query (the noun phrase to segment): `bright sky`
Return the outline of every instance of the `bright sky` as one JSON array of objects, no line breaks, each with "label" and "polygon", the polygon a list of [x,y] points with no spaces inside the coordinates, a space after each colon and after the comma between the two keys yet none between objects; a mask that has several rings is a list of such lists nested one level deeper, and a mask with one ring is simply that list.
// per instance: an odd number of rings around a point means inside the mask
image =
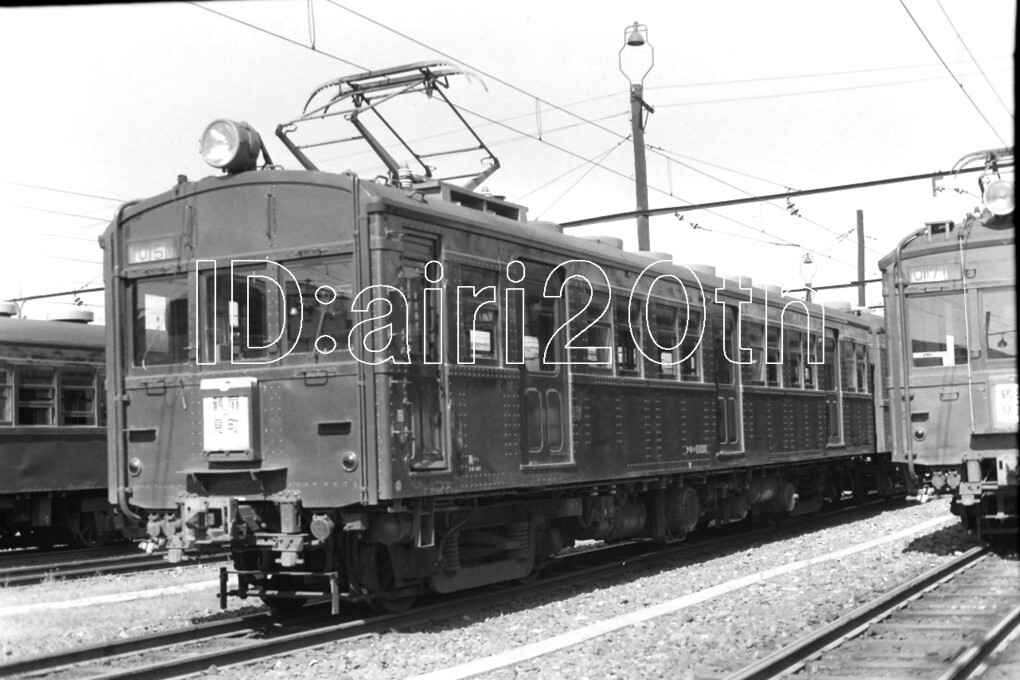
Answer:
[{"label": "bright sky", "polygon": [[[0,300],[103,285],[97,241],[120,201],[148,196],[171,189],[180,173],[195,179],[215,173],[198,156],[198,139],[206,124],[219,116],[245,120],[262,133],[275,163],[299,167],[273,134],[277,124],[297,118],[311,90],[330,78],[417,61],[453,59],[482,78],[453,80],[448,93],[499,158],[502,168],[486,182],[489,190],[529,207],[531,219],[566,221],[635,209],[628,87],[618,61],[626,27],[636,21],[646,25],[655,60],[644,80],[646,102],[655,108],[645,131],[650,207],[664,207],[945,170],[967,152],[1013,145],[1015,1],[1007,0],[861,0],[849,4],[794,0],[578,2],[371,2],[363,0],[254,1],[0,8],[0,125],[5,161],[0,180]],[[980,203],[974,175],[947,181],[936,198],[929,181],[794,199],[799,216],[791,216],[784,201],[651,219],[651,248],[672,253],[677,262],[713,264],[721,274],[742,273],[760,283],[801,286],[800,260],[809,250],[817,264],[816,287],[856,279],[856,210],[864,212],[867,278],[878,276],[877,260],[927,219],[957,219]],[[350,147],[325,169],[377,175],[375,157]],[[624,221],[575,229],[571,233],[616,235],[636,249],[634,222]],[[422,115],[402,132],[412,141],[450,129]],[[54,302],[30,301],[23,312],[38,319],[73,302],[68,295]],[[651,63],[648,48],[628,48],[628,74],[637,78]],[[83,294],[82,298],[102,321],[102,294]],[[868,287],[868,305],[882,304],[879,286]],[[854,290],[822,295],[856,301]]]}]

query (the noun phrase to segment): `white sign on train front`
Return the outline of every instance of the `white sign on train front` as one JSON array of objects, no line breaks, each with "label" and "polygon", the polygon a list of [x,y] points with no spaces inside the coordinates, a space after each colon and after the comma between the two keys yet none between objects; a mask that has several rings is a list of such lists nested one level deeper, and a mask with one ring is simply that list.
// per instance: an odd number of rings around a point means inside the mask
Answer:
[{"label": "white sign on train front", "polygon": [[231,395],[227,396],[207,396],[203,397],[204,451],[245,451],[250,449],[249,404],[249,397],[241,395]]},{"label": "white sign on train front", "polygon": [[997,425],[1018,424],[1018,383],[1003,383],[995,386],[994,391],[994,405],[995,421]]}]

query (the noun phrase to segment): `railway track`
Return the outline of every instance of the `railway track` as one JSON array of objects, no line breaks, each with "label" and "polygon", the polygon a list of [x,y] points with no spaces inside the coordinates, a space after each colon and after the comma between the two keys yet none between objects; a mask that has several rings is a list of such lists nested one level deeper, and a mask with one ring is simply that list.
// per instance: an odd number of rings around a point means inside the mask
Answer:
[{"label": "railway track", "polygon": [[779,676],[816,679],[838,676],[842,679],[888,677],[933,678],[940,680],[958,680],[969,677],[1020,624],[1020,565],[1017,561],[994,556],[986,547],[976,547],[777,652],[731,676],[727,680],[762,680]]},{"label": "railway track", "polygon": [[372,633],[384,633],[394,628],[426,624],[439,618],[454,616],[482,608],[602,579],[631,576],[637,570],[668,562],[680,555],[692,562],[729,548],[746,549],[748,540],[769,540],[770,535],[793,532],[808,526],[851,520],[870,510],[879,511],[899,501],[879,501],[866,508],[850,507],[820,516],[797,518],[776,527],[762,527],[741,531],[736,524],[711,532],[708,538],[693,536],[691,541],[662,547],[646,542],[621,543],[574,553],[554,560],[535,583],[496,586],[477,592],[422,600],[421,605],[406,613],[369,616],[365,606],[352,606],[349,610],[363,615],[329,616],[329,604],[309,605],[298,613],[284,614],[265,613],[196,625],[171,631],[109,642],[65,652],[0,665],[0,676],[23,675],[52,678],[175,678],[205,670],[214,665],[221,668]]},{"label": "railway track", "polygon": [[[121,551],[97,555],[88,550],[59,553],[49,556],[49,561],[33,561],[26,563],[0,564],[0,587],[17,587],[37,584],[50,580],[67,580],[85,578],[101,575],[131,573],[171,568],[178,565],[171,565],[164,560],[162,555],[141,554],[132,546],[129,551]],[[209,563],[224,560],[222,555],[204,557],[188,564]]]}]

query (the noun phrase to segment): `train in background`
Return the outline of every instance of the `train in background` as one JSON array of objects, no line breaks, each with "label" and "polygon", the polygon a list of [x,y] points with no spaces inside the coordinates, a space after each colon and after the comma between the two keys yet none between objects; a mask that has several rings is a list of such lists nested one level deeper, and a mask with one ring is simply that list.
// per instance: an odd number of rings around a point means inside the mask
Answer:
[{"label": "train in background", "polygon": [[[499,163],[473,132],[468,152],[481,152],[484,172],[470,171],[464,187],[434,176],[432,159],[399,140],[419,168],[399,164],[367,122],[400,94],[442,101],[455,68],[430,62],[341,78],[315,89],[301,118],[276,130],[304,170],[274,167],[260,136],[248,125],[218,119],[202,135],[202,155],[223,174],[195,181],[184,179],[164,194],[123,206],[102,238],[108,324],[110,498],[127,515],[137,514],[174,562],[203,549],[230,549],[240,596],[256,595],[277,608],[301,604],[309,598],[368,600],[381,609],[402,610],[424,591],[448,592],[535,575],[554,553],[580,539],[676,541],[698,526],[811,512],[841,496],[904,493],[890,454],[886,418],[880,406],[886,353],[882,320],[863,311],[818,306],[704,267],[676,266],[667,254],[622,251],[618,239],[567,237],[556,224],[528,220],[526,208],[475,190]],[[299,131],[341,118],[351,122],[388,168],[373,180],[319,170],[308,154],[324,146]]]},{"label": "train in background", "polygon": [[49,321],[14,318],[18,311],[15,303],[0,302],[0,548],[35,546],[44,547],[71,541],[83,547],[99,547],[123,529],[123,517],[114,511],[107,499],[106,403],[105,394],[105,329],[90,324],[92,312],[75,309]]},{"label": "train in background", "polygon": [[1016,268],[1014,156],[1012,148],[971,154],[958,161],[956,170],[979,162],[985,167],[979,181],[983,204],[961,221],[933,221],[906,236],[881,262],[889,347],[891,429],[894,461],[905,465],[913,485],[931,485],[937,492],[953,494],[952,507],[966,526],[984,536],[1004,538],[1015,544],[1017,534],[1018,430]]}]

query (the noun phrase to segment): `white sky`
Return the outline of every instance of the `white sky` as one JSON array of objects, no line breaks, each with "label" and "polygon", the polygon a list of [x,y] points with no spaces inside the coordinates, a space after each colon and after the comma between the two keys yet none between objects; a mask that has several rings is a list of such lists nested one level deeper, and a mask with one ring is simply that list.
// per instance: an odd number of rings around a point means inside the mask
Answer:
[{"label": "white sky", "polygon": [[[169,190],[180,173],[195,179],[214,173],[198,156],[198,138],[207,123],[221,116],[247,121],[262,133],[275,163],[298,167],[273,134],[277,124],[296,118],[313,87],[334,77],[411,62],[452,58],[483,76],[484,82],[455,78],[448,93],[500,159],[502,168],[486,182],[491,191],[528,206],[531,219],[563,221],[634,209],[633,152],[623,138],[630,134],[628,83],[617,62],[625,28],[637,20],[648,26],[655,64],[644,80],[646,100],[655,108],[646,130],[651,208],[718,200],[949,169],[964,153],[1013,145],[1015,1],[902,0],[964,88],[962,92],[898,0],[673,2],[370,2],[363,0],[204,2],[206,7],[287,38],[281,39],[187,3],[0,8],[0,127],[5,161],[0,178],[0,299],[102,285],[98,237],[120,202]],[[977,187],[974,175],[943,183],[948,188],[933,199],[930,181],[795,199],[801,218],[789,216],[784,201],[688,214],[682,224],[671,215],[651,218],[651,248],[672,253],[677,263],[704,263],[766,283],[800,286],[800,259],[809,248],[818,264],[814,285],[844,283],[856,278],[856,210],[863,210],[867,238],[866,277],[877,277],[877,263],[907,232],[934,218],[958,219],[978,204]],[[374,176],[380,166],[353,148],[328,169]],[[572,233],[616,235],[636,249],[633,220],[575,229]],[[402,133],[414,140],[448,129],[422,116]],[[28,302],[24,314],[38,319],[72,302],[70,295],[57,302]],[[102,321],[102,294],[81,296]],[[880,287],[869,286],[867,304],[881,304]],[[600,168],[582,164],[615,148]],[[857,301],[855,291],[824,295]],[[551,109],[550,104],[567,108],[581,119]],[[312,6],[316,51],[310,48]],[[730,185],[666,159],[666,155]],[[800,247],[768,245],[780,238]],[[474,113],[512,127],[488,124]]]}]

